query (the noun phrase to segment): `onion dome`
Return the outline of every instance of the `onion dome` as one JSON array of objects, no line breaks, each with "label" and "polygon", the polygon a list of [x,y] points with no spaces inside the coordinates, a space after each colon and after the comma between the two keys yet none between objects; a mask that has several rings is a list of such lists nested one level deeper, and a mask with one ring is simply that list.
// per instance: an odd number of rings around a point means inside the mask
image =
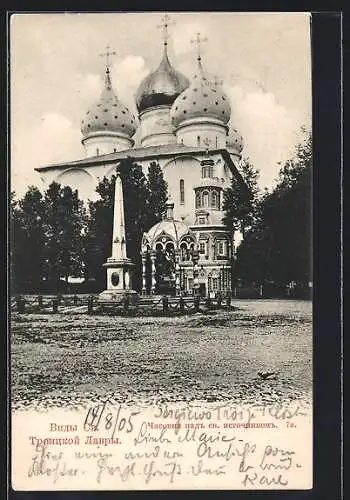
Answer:
[{"label": "onion dome", "polygon": [[136,94],[136,103],[138,111],[141,112],[149,108],[162,105],[172,105],[178,95],[182,93],[189,85],[189,80],[181,73],[173,68],[168,58],[167,51],[167,46],[165,43],[162,61],[157,69],[144,78],[140,85]]},{"label": "onion dome", "polygon": [[180,241],[186,236],[190,238],[192,242],[196,241],[193,233],[185,223],[174,219],[173,214],[174,203],[168,202],[166,206],[166,214],[162,221],[155,224],[148,232],[144,234],[142,244],[143,248],[149,247],[151,249],[155,249],[156,243],[161,242],[163,244],[170,240],[174,243],[175,248],[179,248]]},{"label": "onion dome", "polygon": [[236,130],[238,129],[230,129],[229,133],[227,137],[226,146],[227,144],[228,149],[232,149],[236,151],[240,154],[242,151],[244,147],[244,143],[242,135]]},{"label": "onion dome", "polygon": [[101,95],[99,101],[90,108],[81,122],[81,131],[84,137],[94,133],[103,132],[110,132],[124,135],[131,138],[136,132],[136,118],[122,102],[117,97],[112,88],[109,72],[109,68],[107,66],[105,81],[105,85]]},{"label": "onion dome", "polygon": [[221,122],[226,125],[230,118],[231,112],[231,107],[227,96],[220,87],[208,79],[204,72],[199,57],[198,62],[198,70],[191,84],[175,101],[172,107],[171,113],[172,117],[173,125],[177,127],[186,120],[190,120],[196,118],[212,118]]}]

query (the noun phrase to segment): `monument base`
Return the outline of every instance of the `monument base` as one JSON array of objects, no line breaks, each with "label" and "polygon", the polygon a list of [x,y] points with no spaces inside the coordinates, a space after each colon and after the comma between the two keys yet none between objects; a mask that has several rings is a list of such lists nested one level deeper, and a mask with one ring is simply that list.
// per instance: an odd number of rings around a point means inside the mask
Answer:
[{"label": "monument base", "polygon": [[107,289],[99,294],[98,298],[98,302],[108,301],[109,302],[114,302],[118,304],[122,303],[126,298],[128,299],[130,304],[136,304],[139,298],[139,294],[134,290],[124,290],[120,289],[120,290]]}]

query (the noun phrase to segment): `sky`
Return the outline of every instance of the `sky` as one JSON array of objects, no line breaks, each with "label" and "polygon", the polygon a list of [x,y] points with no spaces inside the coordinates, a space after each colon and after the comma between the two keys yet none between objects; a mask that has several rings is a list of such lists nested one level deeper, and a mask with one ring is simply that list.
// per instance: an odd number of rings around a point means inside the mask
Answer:
[{"label": "sky", "polygon": [[[134,96],[141,80],[160,63],[162,51],[162,12],[147,13],[116,13],[82,14],[72,13],[50,14],[16,14],[12,16],[10,28],[11,152],[11,189],[21,196],[29,185],[41,186],[39,174],[34,171],[34,167],[84,158],[84,151],[81,143],[80,120],[90,105],[98,99],[103,83],[106,60],[100,56],[108,44],[116,53],[111,63],[112,85],[118,96],[136,114]],[[191,42],[198,32],[208,40],[202,43],[201,52],[203,65],[206,71],[219,77],[231,102],[232,112],[230,124],[242,134],[245,146],[243,153],[260,172],[260,186],[271,188],[274,184],[281,164],[292,156],[295,146],[300,141],[302,125],[311,130],[311,66],[310,17],[308,13],[170,13],[169,40],[169,57],[173,66],[191,79],[196,67],[196,47]]]}]

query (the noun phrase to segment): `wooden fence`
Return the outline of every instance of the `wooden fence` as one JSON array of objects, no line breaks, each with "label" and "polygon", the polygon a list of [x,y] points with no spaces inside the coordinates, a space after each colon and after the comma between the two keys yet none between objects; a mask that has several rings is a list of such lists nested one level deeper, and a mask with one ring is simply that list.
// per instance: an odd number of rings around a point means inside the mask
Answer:
[{"label": "wooden fence", "polygon": [[188,314],[202,312],[206,312],[218,309],[232,309],[230,294],[223,296],[219,294],[216,298],[204,297],[172,297],[166,296],[144,297],[140,296],[136,304],[131,303],[127,295],[119,302],[99,300],[97,296],[80,296],[76,295],[64,296],[60,295],[56,296],[17,296],[12,298],[11,303],[11,309],[20,314],[33,314],[37,313],[44,314],[75,314],[102,314],[106,313],[110,314],[131,315],[135,316],[150,315],[163,315],[167,316]]}]

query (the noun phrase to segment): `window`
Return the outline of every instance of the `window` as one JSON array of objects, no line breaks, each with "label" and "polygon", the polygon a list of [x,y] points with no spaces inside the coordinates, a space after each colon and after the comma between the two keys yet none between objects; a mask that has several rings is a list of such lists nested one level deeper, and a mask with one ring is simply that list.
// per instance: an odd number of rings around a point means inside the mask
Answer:
[{"label": "window", "polygon": [[218,253],[221,257],[222,256],[226,255],[226,242],[222,240],[218,242]]},{"label": "window", "polygon": [[197,192],[196,195],[195,199],[196,201],[196,208],[200,208],[201,206],[201,197],[200,193]]},{"label": "window", "polygon": [[203,191],[203,207],[208,207],[209,205],[209,194],[206,190],[204,193]]},{"label": "window", "polygon": [[209,165],[206,165],[202,167],[202,178],[212,178],[213,176],[213,166]]},{"label": "window", "polygon": [[218,195],[217,191],[212,191],[211,196],[211,207],[218,208]]},{"label": "window", "polygon": [[180,179],[180,204],[184,204],[185,202],[185,198],[184,183],[184,179]]},{"label": "window", "polygon": [[212,278],[210,275],[208,278],[208,290],[211,291],[212,291]]},{"label": "window", "polygon": [[189,260],[189,252],[185,243],[182,243],[180,249],[181,247],[181,257],[183,261],[185,261]]},{"label": "window", "polygon": [[212,287],[213,291],[217,291],[218,289],[218,278],[212,278]]},{"label": "window", "polygon": [[99,148],[96,148],[96,156],[99,156]]},{"label": "window", "polygon": [[204,241],[200,241],[199,244],[199,253],[204,254],[206,253],[206,243]]},{"label": "window", "polygon": [[193,278],[188,278],[188,291],[192,291],[193,287]]},{"label": "window", "polygon": [[199,224],[203,225],[204,224],[206,223],[206,218],[204,217],[199,217]]},{"label": "window", "polygon": [[200,144],[200,136],[197,136],[197,145],[199,148]]}]

